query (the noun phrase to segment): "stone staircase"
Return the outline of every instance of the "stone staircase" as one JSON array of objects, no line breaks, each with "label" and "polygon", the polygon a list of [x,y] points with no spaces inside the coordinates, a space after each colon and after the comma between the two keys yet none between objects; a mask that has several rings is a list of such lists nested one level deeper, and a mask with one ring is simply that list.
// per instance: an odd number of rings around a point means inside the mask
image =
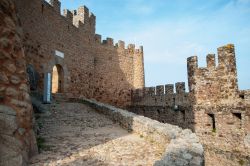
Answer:
[{"label": "stone staircase", "polygon": [[107,165],[111,166],[124,165],[128,166],[141,165],[146,166],[153,165],[156,161],[160,160],[165,150],[165,146],[161,146],[156,142],[147,140],[141,135],[129,132],[121,126],[104,115],[87,105],[79,103],[73,103],[69,102],[63,103],[58,102],[58,104],[54,104],[53,109],[49,114],[40,115],[36,122],[40,127],[38,138],[39,142],[38,143],[40,154],[33,157],[30,161],[30,166],[44,166],[48,165],[53,166],[57,165],[78,166],[107,166]]}]

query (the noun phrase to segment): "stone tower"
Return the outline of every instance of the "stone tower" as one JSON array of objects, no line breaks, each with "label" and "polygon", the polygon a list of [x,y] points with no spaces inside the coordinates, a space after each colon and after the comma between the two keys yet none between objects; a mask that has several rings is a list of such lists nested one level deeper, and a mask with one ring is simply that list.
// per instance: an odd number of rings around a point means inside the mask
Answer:
[{"label": "stone tower", "polygon": [[134,88],[141,88],[145,87],[145,83],[144,70],[144,60],[143,53],[143,49],[142,45],[139,49],[135,49],[135,52],[133,60],[134,66]]},{"label": "stone tower", "polygon": [[231,99],[235,99],[238,91],[236,64],[235,58],[235,54],[234,45],[228,43],[228,45],[218,48],[218,66],[216,66],[215,55],[211,54],[207,55],[207,67],[204,68],[198,67],[198,58],[195,56],[188,58],[187,62],[189,90],[194,96],[196,104],[216,103],[219,102],[227,101]]}]

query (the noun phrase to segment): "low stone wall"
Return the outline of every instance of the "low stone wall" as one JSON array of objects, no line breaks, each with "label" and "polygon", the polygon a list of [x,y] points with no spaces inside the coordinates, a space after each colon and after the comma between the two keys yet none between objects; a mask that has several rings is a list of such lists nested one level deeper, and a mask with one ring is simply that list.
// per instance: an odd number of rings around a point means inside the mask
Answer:
[{"label": "low stone wall", "polygon": [[134,132],[140,135],[149,140],[156,142],[160,145],[166,147],[166,151],[161,160],[155,163],[156,166],[164,165],[169,166],[182,166],[186,165],[199,166],[204,165],[204,151],[202,146],[199,142],[198,137],[188,129],[184,130],[176,126],[168,124],[164,124],[154,120],[141,116],[135,114],[121,109],[116,108],[112,106],[94,101],[87,99],[74,99],[74,101],[80,102],[88,105],[94,108],[98,111],[107,116],[114,121],[120,124],[124,128],[130,132]]}]

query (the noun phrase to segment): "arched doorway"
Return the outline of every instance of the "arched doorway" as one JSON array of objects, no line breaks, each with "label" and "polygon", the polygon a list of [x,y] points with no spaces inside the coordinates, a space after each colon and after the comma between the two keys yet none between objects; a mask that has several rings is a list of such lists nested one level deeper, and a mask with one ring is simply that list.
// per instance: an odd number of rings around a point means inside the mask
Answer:
[{"label": "arched doorway", "polygon": [[52,76],[52,93],[63,93],[63,83],[64,77],[63,68],[58,64],[57,64],[53,67]]}]

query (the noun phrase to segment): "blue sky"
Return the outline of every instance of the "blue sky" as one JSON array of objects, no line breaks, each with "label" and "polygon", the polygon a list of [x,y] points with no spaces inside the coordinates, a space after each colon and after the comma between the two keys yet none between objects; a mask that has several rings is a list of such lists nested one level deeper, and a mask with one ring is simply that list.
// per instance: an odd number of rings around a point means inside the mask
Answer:
[{"label": "blue sky", "polygon": [[250,0],[61,0],[62,4],[62,8],[66,8],[71,10],[76,9],[82,5],[86,5],[97,17],[96,27],[97,33],[102,35],[103,39],[107,37],[112,37],[115,41],[124,40],[126,44],[133,43],[138,46],[143,44],[144,50],[144,57],[146,86],[152,86],[183,81],[187,82],[186,58],[195,55],[199,56],[199,66],[205,66],[205,58],[208,53],[217,53],[217,48],[224,45],[231,43],[235,44],[237,61],[239,85],[240,89],[250,89]]}]

